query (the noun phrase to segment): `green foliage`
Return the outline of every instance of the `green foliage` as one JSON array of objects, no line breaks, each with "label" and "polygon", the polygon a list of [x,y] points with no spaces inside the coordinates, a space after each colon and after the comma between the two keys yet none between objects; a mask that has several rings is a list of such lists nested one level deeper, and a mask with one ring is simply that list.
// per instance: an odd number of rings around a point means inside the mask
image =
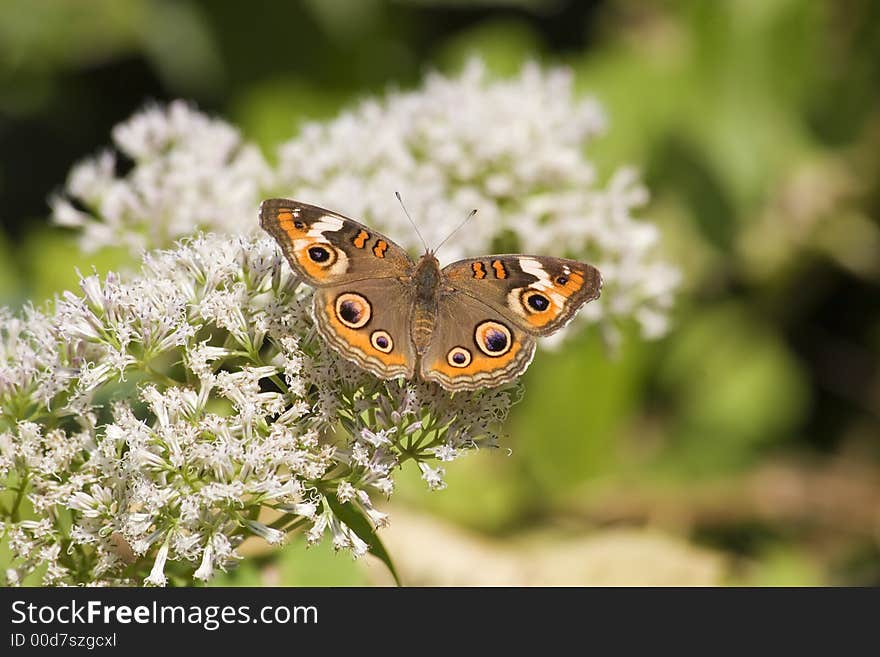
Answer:
[{"label": "green foliage", "polygon": [[438,66],[443,69],[452,71],[459,70],[475,53],[481,57],[489,69],[498,75],[513,75],[520,70],[524,62],[535,59],[540,54],[542,47],[539,36],[524,22],[512,20],[494,20],[478,24],[453,36],[439,49],[435,57]]},{"label": "green foliage", "polygon": [[671,428],[669,449],[665,451],[662,461],[686,474],[694,472],[723,471],[751,463],[775,442],[788,440],[801,427],[807,407],[807,391],[802,370],[797,361],[770,327],[764,326],[742,306],[730,305],[695,312],[670,343],[660,367],[660,383],[677,404],[676,420]]},{"label": "green foliage", "polygon": [[517,433],[512,438],[512,447],[522,463],[523,473],[541,496],[564,494],[586,478],[600,477],[615,467],[620,432],[637,409],[643,389],[648,347],[636,339],[625,340],[626,347],[613,354],[604,347],[597,333],[593,332],[567,344],[555,352],[543,353],[526,378],[527,391],[523,401],[516,409],[511,423]]},{"label": "green foliage", "polygon": [[9,304],[18,301],[17,296],[20,291],[20,287],[18,279],[18,273],[14,264],[11,247],[6,238],[0,235],[0,304]]},{"label": "green foliage", "polygon": [[230,117],[253,139],[262,147],[267,156],[274,156],[273,150],[279,143],[288,138],[306,121],[332,117],[341,109],[350,98],[336,90],[323,88],[306,80],[286,76],[263,81],[252,85],[234,101]]}]

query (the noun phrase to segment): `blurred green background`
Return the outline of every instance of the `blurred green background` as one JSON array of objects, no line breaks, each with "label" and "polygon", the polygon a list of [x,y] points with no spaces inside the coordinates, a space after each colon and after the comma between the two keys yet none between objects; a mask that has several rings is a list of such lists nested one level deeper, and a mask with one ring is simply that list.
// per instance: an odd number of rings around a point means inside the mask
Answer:
[{"label": "blurred green background", "polygon": [[[665,255],[685,274],[668,337],[646,344],[631,326],[617,355],[608,355],[596,331],[587,331],[557,352],[543,352],[525,376],[526,395],[507,423],[504,449],[469,456],[447,467],[449,489],[431,493],[413,470],[400,473],[386,544],[409,584],[880,584],[880,5],[872,0],[574,1],[311,0],[300,2],[97,0],[3,0],[0,17],[0,302],[15,306],[76,286],[75,267],[104,269],[124,263],[121,254],[80,255],[71,234],[48,226],[47,196],[62,186],[71,164],[109,144],[111,128],[151,100],[193,99],[201,109],[226,117],[266,149],[292,136],[303,119],[329,118],[358,99],[393,86],[415,87],[429,67],[453,73],[470,54],[479,53],[495,74],[514,74],[528,58],[572,67],[579,90],[596,95],[609,114],[610,128],[589,155],[606,175],[625,162],[639,166],[653,196],[643,215],[661,225]],[[218,584],[387,584],[382,566],[293,542],[278,554],[253,545],[254,558]]]}]

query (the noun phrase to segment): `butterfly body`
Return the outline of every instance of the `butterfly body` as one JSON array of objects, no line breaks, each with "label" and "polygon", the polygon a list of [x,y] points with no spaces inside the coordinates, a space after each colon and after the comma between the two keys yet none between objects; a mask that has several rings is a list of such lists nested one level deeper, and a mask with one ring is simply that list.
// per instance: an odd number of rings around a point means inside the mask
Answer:
[{"label": "butterfly body", "polygon": [[411,325],[411,337],[418,356],[423,356],[430,343],[430,339],[434,329],[442,283],[441,272],[438,260],[430,253],[426,253],[419,261],[413,274],[412,281],[415,291],[415,304],[413,309]]},{"label": "butterfly body", "polygon": [[443,268],[430,250],[415,263],[400,246],[366,226],[334,212],[292,200],[270,198],[260,206],[261,226],[276,239],[294,271],[316,289],[312,310],[318,332],[338,353],[383,379],[418,376],[452,391],[496,386],[512,380],[527,368],[534,354],[537,337],[551,334],[566,324],[583,304],[600,296],[601,276],[593,266],[573,260],[516,254],[494,255],[457,261]]}]

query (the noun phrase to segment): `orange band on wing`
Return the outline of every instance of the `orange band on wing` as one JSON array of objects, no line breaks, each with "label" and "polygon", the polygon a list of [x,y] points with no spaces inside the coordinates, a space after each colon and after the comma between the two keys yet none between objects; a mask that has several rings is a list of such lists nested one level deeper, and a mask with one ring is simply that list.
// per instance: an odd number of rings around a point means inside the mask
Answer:
[{"label": "orange band on wing", "polygon": [[498,260],[493,260],[491,264],[494,270],[494,274],[496,279],[507,279],[507,271],[502,262]]},{"label": "orange band on wing", "polygon": [[484,279],[486,275],[486,271],[484,266],[482,262],[473,262],[472,265],[473,274],[474,278],[480,279]]},{"label": "orange band on wing", "polygon": [[500,357],[491,357],[484,356],[474,351],[471,363],[465,367],[453,367],[447,362],[445,357],[435,360],[431,365],[431,369],[435,370],[446,376],[453,378],[460,376],[473,375],[485,372],[493,372],[505,367],[515,360],[522,347],[520,342],[514,341],[510,350]]},{"label": "orange band on wing", "polygon": [[386,241],[379,239],[373,249],[374,255],[379,258],[385,258],[385,253],[388,249],[388,245]]}]

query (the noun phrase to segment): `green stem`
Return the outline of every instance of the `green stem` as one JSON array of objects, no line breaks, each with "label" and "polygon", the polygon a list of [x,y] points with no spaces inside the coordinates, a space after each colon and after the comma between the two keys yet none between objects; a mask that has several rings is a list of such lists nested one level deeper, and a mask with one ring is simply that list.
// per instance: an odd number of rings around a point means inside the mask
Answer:
[{"label": "green stem", "polygon": [[174,387],[178,386],[180,382],[163,373],[159,372],[147,363],[144,367],[146,373],[157,382],[170,387]]},{"label": "green stem", "polygon": [[25,472],[23,478],[18,487],[16,496],[11,511],[11,520],[16,523],[20,521],[20,506],[24,498],[26,489],[29,483],[29,473]]}]

